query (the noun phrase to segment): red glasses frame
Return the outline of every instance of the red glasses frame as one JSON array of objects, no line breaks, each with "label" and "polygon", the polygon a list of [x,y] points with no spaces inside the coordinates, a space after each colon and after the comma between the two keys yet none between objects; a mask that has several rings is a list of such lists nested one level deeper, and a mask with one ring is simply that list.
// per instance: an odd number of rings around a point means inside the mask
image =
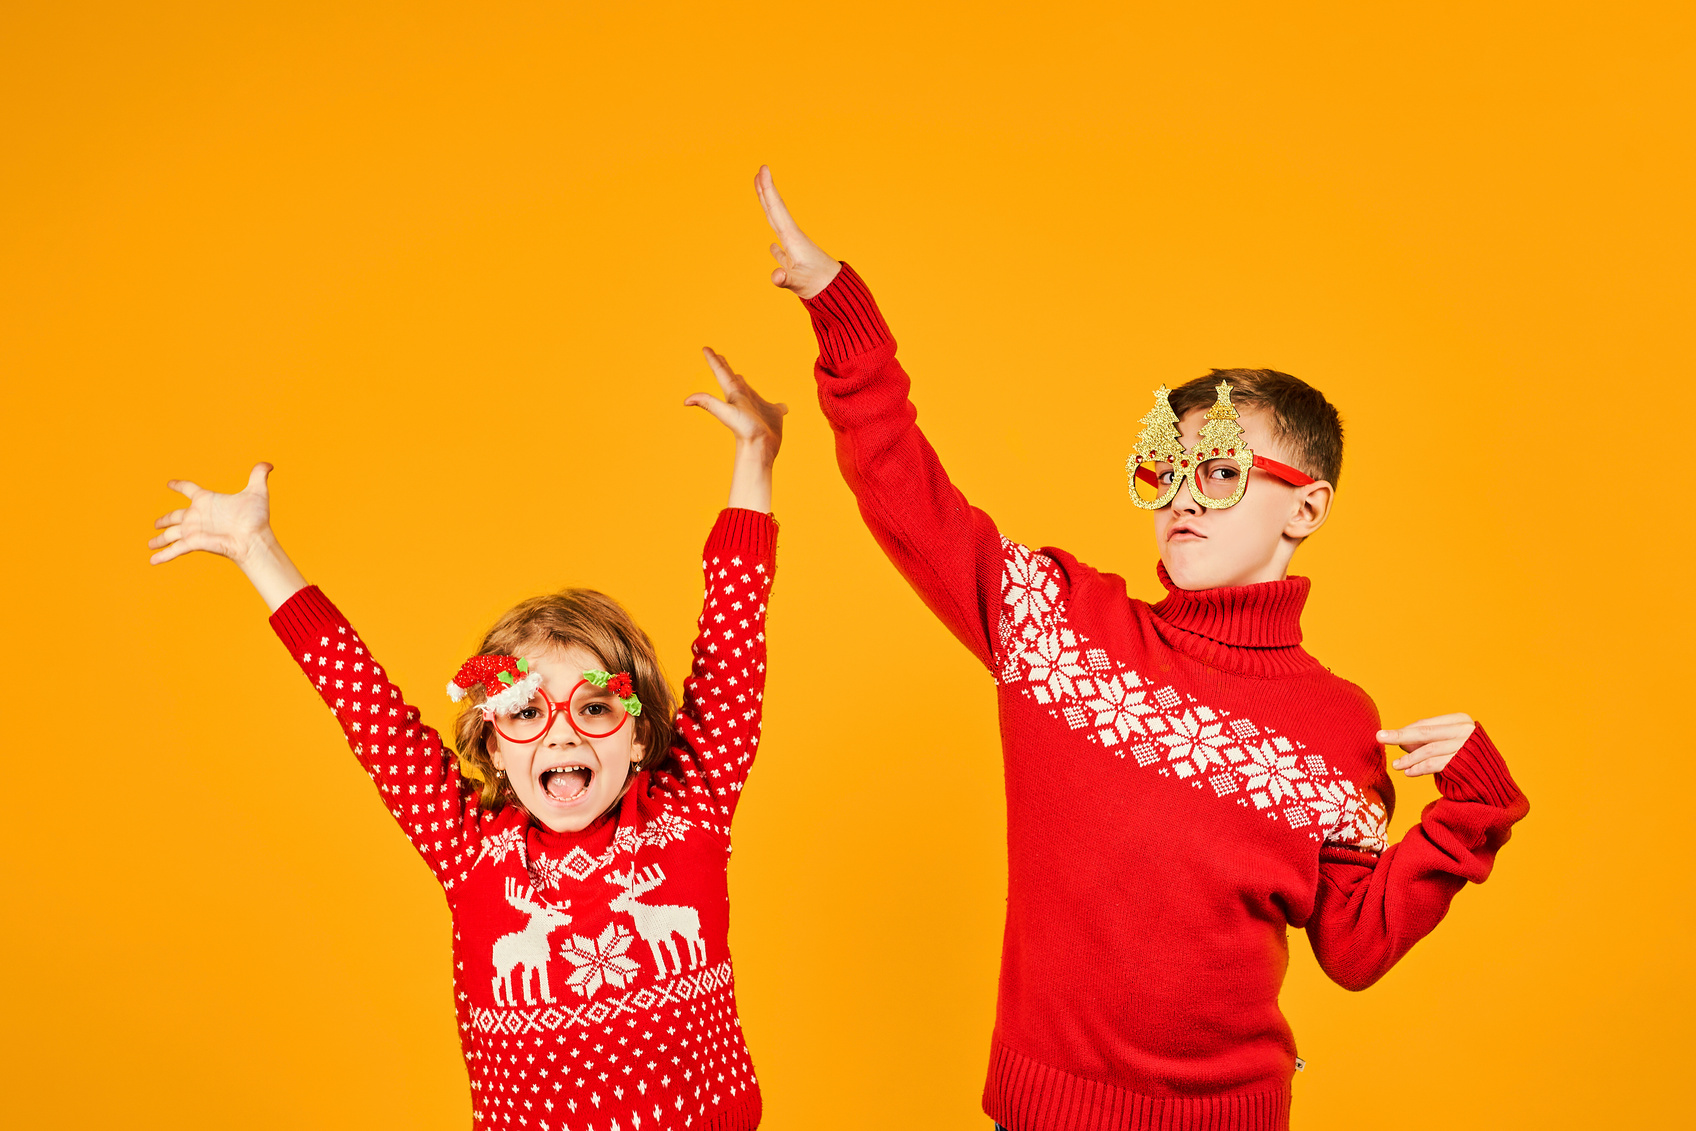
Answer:
[{"label": "red glasses frame", "polygon": [[[555,721],[562,711],[561,705],[550,696],[544,688],[538,687],[537,691],[548,704],[549,711],[547,720],[540,731],[529,739],[515,738],[505,733],[500,727],[497,714],[490,720],[498,735],[503,739],[516,745],[524,745],[541,741],[552,729]],[[590,733],[578,726],[569,711],[569,706],[578,689],[592,681],[581,679],[573,687],[563,708],[566,721],[577,734],[586,739],[605,739],[615,734],[630,720],[631,714],[627,709],[624,717],[617,726],[605,733]]]},{"label": "red glasses frame", "polygon": [[[1288,465],[1257,454],[1253,457],[1252,468],[1266,472],[1276,478],[1292,486],[1304,486],[1317,482],[1314,478]],[[1139,480],[1159,487],[1158,479],[1153,470],[1146,466],[1139,465],[1136,471],[1136,476]],[[1198,460],[1197,467],[1203,462]]]}]

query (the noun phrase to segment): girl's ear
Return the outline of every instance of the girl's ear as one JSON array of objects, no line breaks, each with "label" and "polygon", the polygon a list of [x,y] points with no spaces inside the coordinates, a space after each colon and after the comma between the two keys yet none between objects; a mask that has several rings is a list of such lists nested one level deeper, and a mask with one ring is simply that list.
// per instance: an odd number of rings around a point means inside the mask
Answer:
[{"label": "girl's ear", "polygon": [[485,749],[495,770],[504,773],[504,759],[493,736],[485,738]]},{"label": "girl's ear", "polygon": [[632,741],[632,750],[631,761],[633,765],[638,765],[645,759],[646,753],[645,745],[639,740]]}]

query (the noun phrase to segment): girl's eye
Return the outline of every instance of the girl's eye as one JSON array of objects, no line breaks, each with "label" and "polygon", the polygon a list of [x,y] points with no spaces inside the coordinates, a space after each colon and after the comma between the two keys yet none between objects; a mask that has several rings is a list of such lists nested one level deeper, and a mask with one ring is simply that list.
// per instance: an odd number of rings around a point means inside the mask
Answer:
[{"label": "girl's eye", "polygon": [[537,708],[533,706],[527,706],[521,709],[517,717],[523,720],[532,721],[540,717],[541,711]]},{"label": "girl's eye", "polygon": [[600,703],[590,703],[584,707],[583,712],[586,715],[595,715],[605,713],[607,709],[605,705]]}]

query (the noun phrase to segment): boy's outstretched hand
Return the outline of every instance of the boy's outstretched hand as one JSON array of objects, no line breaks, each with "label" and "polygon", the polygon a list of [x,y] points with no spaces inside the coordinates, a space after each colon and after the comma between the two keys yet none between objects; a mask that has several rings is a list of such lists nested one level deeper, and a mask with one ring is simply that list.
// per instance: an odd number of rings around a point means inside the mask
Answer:
[{"label": "boy's outstretched hand", "polygon": [[726,359],[707,346],[702,351],[725,397],[723,401],[703,392],[686,397],[685,404],[705,409],[731,431],[736,441],[729,506],[769,513],[771,508],[771,468],[781,445],[783,416],[789,411],[786,404],[768,402],[742,377],[732,370]]},{"label": "boy's outstretched hand", "polygon": [[780,266],[770,275],[773,284],[793,292],[803,299],[810,299],[825,289],[840,271],[841,264],[817,247],[801,230],[790,215],[776,188],[769,167],[762,165],[756,177],[756,192],[769,224],[781,241],[770,245],[771,253]]},{"label": "boy's outstretched hand", "polygon": [[1377,731],[1377,741],[1400,746],[1405,753],[1391,763],[1393,768],[1403,770],[1410,777],[1437,773],[1443,769],[1476,729],[1476,725],[1468,714],[1453,713],[1420,720],[1399,729]]},{"label": "boy's outstretched hand", "polygon": [[269,523],[269,496],[267,480],[273,468],[266,462],[253,467],[246,488],[234,494],[220,494],[185,480],[169,480],[167,487],[188,497],[190,506],[172,511],[156,520],[154,527],[163,531],[148,542],[152,564],[162,564],[191,551],[205,551],[223,556],[238,564],[273,612],[307,583],[276,540]]}]

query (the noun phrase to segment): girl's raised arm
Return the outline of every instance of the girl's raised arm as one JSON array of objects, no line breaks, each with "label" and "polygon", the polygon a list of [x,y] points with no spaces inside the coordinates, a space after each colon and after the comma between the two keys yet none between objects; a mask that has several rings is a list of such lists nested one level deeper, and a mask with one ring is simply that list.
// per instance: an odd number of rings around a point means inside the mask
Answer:
[{"label": "girl's raised arm", "polygon": [[730,496],[703,548],[705,591],[673,749],[682,770],[681,789],[692,797],[708,822],[726,832],[760,740],[766,660],[765,613],[775,567],[776,522],[771,518],[771,469],[780,445],[785,405],[767,402],[715,352],[706,348],[704,354],[726,398],[722,401],[705,394],[693,394],[685,403],[706,409],[732,432],[736,441]]},{"label": "girl's raised arm", "polygon": [[457,760],[434,729],[422,725],[418,709],[406,702],[342,614],[314,585],[310,587],[282,549],[269,525],[268,463],[256,464],[244,491],[223,495],[178,479],[168,485],[188,497],[190,505],[161,517],[154,525],[164,531],[149,542],[155,565],[199,549],[229,558],[241,568],[272,610],[271,625],[338,720],[352,749],[379,789],[385,804],[444,887],[450,889],[468,871],[481,847],[483,812],[477,805],[477,783],[461,777]]}]

